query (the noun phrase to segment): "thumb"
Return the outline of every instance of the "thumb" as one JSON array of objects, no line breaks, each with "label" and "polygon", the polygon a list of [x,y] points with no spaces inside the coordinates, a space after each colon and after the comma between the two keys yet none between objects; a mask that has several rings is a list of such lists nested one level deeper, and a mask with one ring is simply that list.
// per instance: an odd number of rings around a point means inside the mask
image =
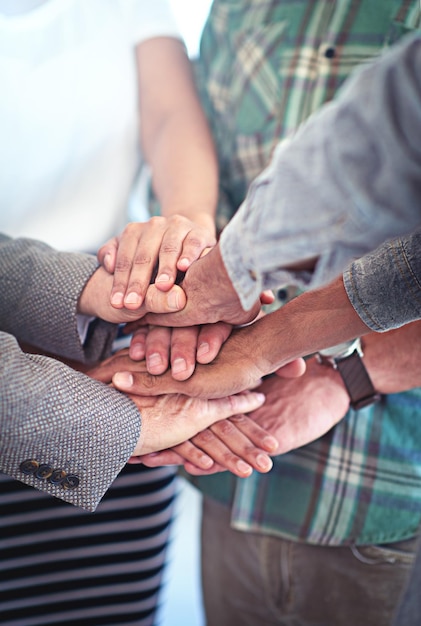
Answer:
[{"label": "thumb", "polygon": [[173,379],[170,372],[157,376],[151,374],[147,372],[129,371],[119,371],[114,374],[112,378],[112,382],[116,389],[137,396],[154,396],[171,393],[184,392],[183,384]]},{"label": "thumb", "polygon": [[116,237],[114,237],[106,243],[98,250],[97,255],[97,260],[104,268],[108,273],[112,274],[114,273],[117,254],[118,245],[118,241]]},{"label": "thumb", "polygon": [[306,369],[306,361],[302,358],[298,358],[280,368],[274,373],[281,378],[296,378],[301,376],[305,373]]},{"label": "thumb", "polygon": [[146,312],[155,313],[173,313],[181,310],[185,307],[187,300],[185,293],[181,287],[175,284],[169,291],[164,292],[156,288],[156,287],[153,283],[148,287],[143,305],[145,308]]}]

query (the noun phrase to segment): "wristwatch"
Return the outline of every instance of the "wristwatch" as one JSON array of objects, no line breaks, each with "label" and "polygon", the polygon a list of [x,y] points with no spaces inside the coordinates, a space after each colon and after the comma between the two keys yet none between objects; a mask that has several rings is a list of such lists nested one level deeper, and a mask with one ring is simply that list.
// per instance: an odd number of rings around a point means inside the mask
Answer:
[{"label": "wristwatch", "polygon": [[325,365],[329,365],[338,370],[341,376],[350,397],[350,405],[354,410],[358,410],[377,402],[381,399],[381,394],[377,393],[373,385],[362,359],[363,353],[360,339],[358,338],[351,341],[336,345],[318,352],[317,356],[320,363]]}]

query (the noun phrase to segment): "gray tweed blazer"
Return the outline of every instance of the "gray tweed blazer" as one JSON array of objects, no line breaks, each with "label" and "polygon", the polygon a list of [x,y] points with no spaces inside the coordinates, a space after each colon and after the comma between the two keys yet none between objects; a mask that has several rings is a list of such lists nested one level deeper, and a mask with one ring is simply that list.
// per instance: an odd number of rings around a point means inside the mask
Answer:
[{"label": "gray tweed blazer", "polygon": [[92,511],[127,461],[138,440],[140,428],[139,413],[133,402],[122,394],[51,358],[22,352],[16,340],[34,345],[48,352],[86,363],[108,356],[116,327],[100,320],[91,323],[88,338],[82,346],[77,328],[76,306],[81,291],[96,267],[96,259],[89,255],[57,252],[46,245],[29,239],[12,239],[0,234],[0,471],[27,484],[73,504]]}]

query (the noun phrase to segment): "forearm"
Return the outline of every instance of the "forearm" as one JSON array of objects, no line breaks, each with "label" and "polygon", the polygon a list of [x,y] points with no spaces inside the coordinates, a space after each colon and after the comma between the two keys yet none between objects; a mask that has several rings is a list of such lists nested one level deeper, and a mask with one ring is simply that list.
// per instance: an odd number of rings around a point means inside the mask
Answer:
[{"label": "forearm", "polygon": [[[34,487],[45,490],[52,495],[89,510],[93,510],[134,450],[139,437],[140,427],[140,417],[137,408],[128,398],[107,386],[99,383],[53,359],[38,355],[29,355],[22,352],[12,336],[0,332],[0,342],[2,357],[0,364],[0,425],[1,429],[0,444],[1,471]],[[77,476],[80,483],[73,489],[65,489],[59,485],[21,472],[20,465],[27,458]]]},{"label": "forearm", "polygon": [[[218,170],[216,154],[211,134],[196,92],[191,65],[181,42],[162,38],[139,46],[138,58],[140,90],[141,128],[141,142],[145,157],[151,167],[153,188],[161,205],[162,214],[166,216],[178,213],[197,222],[213,231],[217,199]],[[153,60],[153,72],[150,66]]]},{"label": "forearm", "polygon": [[365,365],[375,388],[379,393],[386,394],[397,393],[421,386],[421,369],[419,365],[419,358],[421,347],[421,320],[384,333],[371,333],[363,338],[364,360]]},{"label": "forearm", "polygon": [[82,290],[96,269],[96,261],[94,257],[82,254],[57,252],[45,244],[27,239],[14,240],[3,236],[0,239],[0,290],[4,296],[0,310],[0,329],[13,335],[21,341],[58,355],[79,361],[94,361],[107,355],[115,331],[114,327],[101,322],[97,323],[85,346],[82,346],[78,332],[76,317],[78,302]]},{"label": "forearm", "polygon": [[320,350],[369,333],[369,329],[357,314],[351,304],[344,288],[342,278],[340,277],[321,289],[305,292],[276,311],[265,316],[244,330],[249,336],[249,344],[256,352],[256,358],[263,374],[271,373],[294,358],[312,354]]},{"label": "forearm", "polygon": [[205,128],[199,112],[183,111],[173,112],[169,119],[161,127],[154,145],[153,153],[149,155],[150,162],[153,174],[153,184],[154,190],[160,202],[162,214],[166,216],[181,214],[211,231],[215,231],[215,214],[217,198],[217,164],[212,141]]},{"label": "forearm", "polygon": [[[253,184],[245,201],[223,233],[221,239],[222,252],[229,274],[245,308],[265,289],[295,282],[312,287],[322,284],[341,272],[351,259],[358,257],[373,249],[389,237],[411,231],[420,223],[419,199],[421,194],[419,179],[421,163],[421,41],[420,37],[405,48],[397,46],[374,63],[358,71],[337,99],[310,118],[292,138],[279,145],[271,164]],[[313,273],[307,275],[284,271],[293,263],[313,257],[320,258]]]}]

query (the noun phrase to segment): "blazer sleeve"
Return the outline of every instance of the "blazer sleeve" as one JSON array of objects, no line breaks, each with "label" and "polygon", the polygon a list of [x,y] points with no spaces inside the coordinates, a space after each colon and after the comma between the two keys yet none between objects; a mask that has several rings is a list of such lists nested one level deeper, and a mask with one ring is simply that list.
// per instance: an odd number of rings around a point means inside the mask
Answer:
[{"label": "blazer sleeve", "polygon": [[92,322],[84,345],[81,344],[77,326],[77,303],[84,286],[97,267],[96,258],[88,254],[58,252],[47,245],[31,239],[12,239],[0,234],[0,293],[2,294],[0,304],[0,329],[13,335],[20,341],[36,346],[44,351],[84,363],[95,362],[109,355],[112,343],[117,330],[115,325],[99,320]]},{"label": "blazer sleeve", "polygon": [[114,333],[112,325],[96,325],[88,340],[88,348],[81,345],[76,324],[76,303],[83,287],[96,266],[95,258],[85,255],[57,253],[47,246],[30,240],[14,240],[0,236],[0,394],[0,470],[14,478],[73,504],[92,511],[129,458],[138,440],[140,432],[140,414],[134,403],[124,395],[53,359],[43,356],[23,353],[16,338],[68,357],[86,361],[93,356],[106,356]]}]

